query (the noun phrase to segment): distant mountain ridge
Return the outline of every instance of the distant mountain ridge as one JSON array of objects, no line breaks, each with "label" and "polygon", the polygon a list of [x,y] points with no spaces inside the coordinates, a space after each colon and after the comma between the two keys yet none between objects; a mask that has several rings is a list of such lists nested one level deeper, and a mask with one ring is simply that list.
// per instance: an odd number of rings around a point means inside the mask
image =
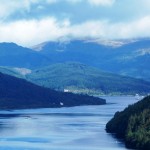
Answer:
[{"label": "distant mountain ridge", "polygon": [[23,47],[18,45],[14,43],[0,43],[0,66],[18,67],[23,68],[34,68],[42,66],[48,64],[48,58],[28,48]]},{"label": "distant mountain ridge", "polygon": [[[119,40],[118,41],[100,40],[78,40],[49,42],[45,42],[36,46],[31,47],[34,49],[29,48],[25,48],[17,45],[13,43],[0,43],[0,66],[7,66],[19,68],[35,69],[36,68],[48,66],[52,64],[70,62],[77,62],[96,67],[104,71],[111,72],[118,74],[130,76],[135,78],[139,78],[150,81],[150,40],[148,37],[143,39]],[[32,49],[38,50],[36,51]]]},{"label": "distant mountain ridge", "polygon": [[67,42],[47,42],[40,44],[40,49],[39,53],[48,57],[49,57],[50,61],[51,64],[69,62],[73,61],[83,63],[88,65],[93,66],[105,71],[112,72],[119,74],[135,77],[150,80],[150,66],[148,65],[150,62],[150,39],[148,38],[143,38],[145,39],[126,40],[128,41],[124,40],[120,45],[121,46],[110,46],[113,44],[108,41],[100,42],[96,41],[76,40],[71,41]]}]

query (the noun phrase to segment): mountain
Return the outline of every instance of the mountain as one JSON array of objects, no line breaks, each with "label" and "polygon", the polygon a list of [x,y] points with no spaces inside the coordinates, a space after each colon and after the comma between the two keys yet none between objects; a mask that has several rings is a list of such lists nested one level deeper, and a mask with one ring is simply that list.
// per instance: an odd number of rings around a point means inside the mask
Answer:
[{"label": "mountain", "polygon": [[59,92],[46,88],[38,86],[32,83],[26,81],[22,79],[14,77],[0,73],[0,109],[21,109],[30,108],[59,107],[77,106],[80,105],[99,105],[104,104],[106,103],[104,99],[102,99],[95,97],[84,95],[76,95],[71,93],[67,93]]},{"label": "mountain", "polygon": [[51,88],[58,90],[63,90],[65,89],[76,93],[97,94],[134,94],[138,93],[142,94],[146,94],[150,92],[150,82],[148,82],[141,80],[114,74],[106,72],[104,72],[96,68],[92,67],[79,63],[75,63],[69,62],[71,63],[60,63],[52,65],[39,69],[34,70],[29,74],[26,75],[26,79],[27,79],[32,82],[39,85]]},{"label": "mountain", "polygon": [[45,57],[47,56],[44,56],[28,48],[23,47],[18,45],[14,43],[0,43],[0,66],[7,66],[23,68],[34,68],[42,66],[47,64],[47,62],[49,62],[48,58]]},{"label": "mountain", "polygon": [[96,67],[102,70],[128,76],[145,79],[150,81],[150,65],[149,67],[150,61],[150,39],[148,38],[143,38],[143,39],[121,40],[116,41],[102,40],[75,40],[67,41],[49,42],[45,42],[41,44],[37,45],[33,47],[32,48],[37,51],[41,54],[44,55],[49,58],[49,61],[51,64],[68,62],[72,62],[72,61],[76,62],[85,63],[84,64]]},{"label": "mountain", "polygon": [[107,123],[106,128],[107,132],[114,133],[116,133],[117,137],[122,138],[124,139],[127,147],[130,148],[144,150],[149,150],[150,148],[150,96],[149,96],[131,106],[130,106],[123,111],[121,112],[117,112],[111,120]]},{"label": "mountain", "polygon": [[111,72],[117,74],[125,75],[150,81],[150,65],[149,67],[150,59],[150,41],[149,37],[144,39],[120,40],[113,41],[107,40],[86,40],[88,39],[80,40],[73,40],[69,41],[61,40],[57,42],[45,42],[31,48],[26,48],[13,43],[0,43],[0,66],[9,66],[9,67],[33,69],[41,67],[50,65],[51,64],[69,62],[79,62],[87,65],[96,67],[104,71]]}]

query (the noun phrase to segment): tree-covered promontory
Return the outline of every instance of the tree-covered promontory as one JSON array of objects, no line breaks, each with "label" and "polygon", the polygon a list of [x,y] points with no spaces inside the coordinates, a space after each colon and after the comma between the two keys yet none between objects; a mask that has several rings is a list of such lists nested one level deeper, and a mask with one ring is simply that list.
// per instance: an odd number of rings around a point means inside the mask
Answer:
[{"label": "tree-covered promontory", "polygon": [[116,113],[112,119],[107,123],[106,128],[107,132],[114,133],[116,133],[116,136],[124,139],[127,147],[129,148],[133,148],[143,150],[149,150],[150,148],[150,96],[146,97],[142,100],[134,104],[127,107],[124,111],[120,112],[116,112]]},{"label": "tree-covered promontory", "polygon": [[15,77],[0,73],[0,109],[16,109],[35,108],[62,107],[66,107],[84,105],[99,105],[104,104],[107,102],[105,100],[100,98],[91,96],[83,95],[76,95],[76,94],[60,92],[39,86],[29,82],[23,79],[20,79]]}]

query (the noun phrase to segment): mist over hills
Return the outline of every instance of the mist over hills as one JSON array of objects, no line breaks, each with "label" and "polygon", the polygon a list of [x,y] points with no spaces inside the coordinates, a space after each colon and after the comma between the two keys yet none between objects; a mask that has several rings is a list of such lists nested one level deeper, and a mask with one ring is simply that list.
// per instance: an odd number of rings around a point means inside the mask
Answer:
[{"label": "mist over hills", "polygon": [[150,77],[150,41],[149,37],[144,39],[124,40],[116,41],[94,40],[76,40],[66,41],[64,40],[56,42],[45,42],[36,46],[32,47],[32,49],[23,47],[13,43],[0,43],[0,71],[7,74],[17,77],[26,79],[39,85],[52,88],[59,90],[62,90],[66,88],[73,91],[80,91],[84,89],[84,92],[89,93],[92,91],[98,91],[98,93],[108,94],[109,93],[119,93],[124,94],[143,93],[144,91],[149,94],[149,83],[141,80],[136,80],[132,78],[117,75],[115,74],[119,74],[136,78],[147,80],[149,81]]},{"label": "mist over hills", "polygon": [[34,49],[38,50],[40,54],[44,55],[50,59],[50,63],[54,64],[55,63],[61,63],[65,62],[72,61],[83,63],[88,65],[93,66],[105,71],[112,72],[119,74],[150,80],[150,65],[149,67],[150,59],[150,40],[149,38],[146,38],[142,39],[129,40],[117,41],[106,41],[94,41],[80,40],[76,40],[64,42],[46,42],[41,44],[34,47]]},{"label": "mist over hills", "polygon": [[150,38],[143,38],[145,39],[125,40],[116,41],[94,40],[77,40],[67,41],[49,42],[45,42],[31,48],[25,48],[13,43],[0,43],[0,66],[8,66],[22,68],[33,69],[48,66],[51,64],[69,62],[77,62],[96,67],[104,71],[112,72],[118,74],[125,75],[146,80],[150,80],[150,65],[149,67],[150,59]]}]

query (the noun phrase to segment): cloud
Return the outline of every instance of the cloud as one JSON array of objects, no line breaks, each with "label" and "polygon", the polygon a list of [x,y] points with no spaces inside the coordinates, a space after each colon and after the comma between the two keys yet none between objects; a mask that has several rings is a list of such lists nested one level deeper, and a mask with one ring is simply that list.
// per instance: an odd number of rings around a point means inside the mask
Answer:
[{"label": "cloud", "polygon": [[[15,9],[19,9],[20,5],[19,6],[17,2],[17,4],[12,1],[7,2],[4,0],[2,0],[0,3],[0,18],[6,19],[5,18],[7,17],[15,11],[17,10]],[[27,7],[29,6],[24,6]],[[20,9],[22,9],[21,7]]]},{"label": "cloud", "polygon": [[22,13],[30,11],[31,4],[39,3],[38,2],[38,0],[22,0],[24,1],[16,0],[15,1],[9,0],[5,1],[7,0],[1,0],[0,3],[0,17],[1,19],[5,19],[10,16],[17,12]]},{"label": "cloud", "polygon": [[118,37],[125,38],[129,38],[144,37],[149,37],[150,35],[150,16],[146,16],[142,18],[128,23],[124,23],[124,24],[122,23],[118,24],[115,26],[114,27],[115,31],[117,27],[119,30],[119,32],[115,35]]},{"label": "cloud", "polygon": [[112,5],[115,1],[116,0],[88,0],[88,2],[92,5],[99,6],[103,5],[101,6],[108,6]]},{"label": "cloud", "polygon": [[37,7],[42,5],[45,4],[51,5],[52,4],[58,2],[58,0],[1,0],[0,3],[0,19],[5,19],[10,16],[14,14],[14,13],[18,13],[21,14],[26,13],[32,11],[31,7],[33,6],[31,5],[36,5]]},{"label": "cloud", "polygon": [[[150,13],[149,9],[150,5],[150,0],[132,0],[132,4],[130,0],[123,1],[111,0],[22,0],[0,0],[0,42],[14,42],[24,46],[31,46],[43,42],[43,41],[56,40],[63,36],[75,38],[95,38],[114,39],[127,38],[146,37],[150,37]],[[56,2],[60,10],[56,9],[49,11]],[[14,20],[10,17],[17,13],[19,20]],[[75,21],[74,16],[78,17],[80,21]],[[98,7],[105,7],[108,6],[108,9],[101,9]],[[83,12],[83,8],[87,8],[87,10]],[[61,15],[66,13],[70,15],[63,15],[63,18]],[[41,16],[40,16],[41,12],[45,12]],[[140,10],[136,9],[140,6]],[[56,16],[51,18],[51,15]],[[29,19],[25,19],[24,15],[25,16]],[[48,9],[44,10],[46,6]],[[112,19],[113,17],[118,19]],[[70,9],[65,9],[68,7]],[[9,17],[12,19],[7,19]],[[83,5],[86,4],[86,7]],[[116,5],[112,5],[115,3]],[[130,4],[130,6],[126,4]],[[39,15],[40,17],[36,17]],[[116,17],[118,14],[118,18]],[[6,23],[5,18],[7,21]],[[57,12],[54,11],[57,10]]]},{"label": "cloud", "polygon": [[145,37],[150,36],[150,16],[147,16],[140,19],[132,21],[133,22],[112,23],[107,20],[91,21],[84,22],[80,24],[72,24],[69,19],[59,20],[55,19],[57,18],[51,17],[39,20],[23,20],[7,23],[0,23],[0,42],[14,42],[24,46],[30,46],[46,41],[53,41],[57,40],[61,37],[63,36],[75,38],[93,38],[114,39],[120,39],[124,38],[124,39],[128,38]]},{"label": "cloud", "polygon": [[71,32],[73,36],[77,38],[82,37],[96,38],[111,39],[125,39],[143,37],[149,37],[150,35],[150,16],[147,16],[140,19],[129,22],[112,23],[107,20],[101,21],[88,21],[88,22],[77,25],[70,28],[70,34]]},{"label": "cloud", "polygon": [[60,1],[71,3],[75,3],[73,4],[83,2],[85,3],[88,2],[89,4],[98,6],[103,5],[103,6],[107,5],[111,5],[116,1],[114,0],[61,0],[61,1],[59,0],[46,0],[46,2],[51,4],[57,2],[57,3],[62,2]]},{"label": "cloud", "polygon": [[56,0],[46,0],[46,2],[52,4],[50,3],[54,3],[58,1]]},{"label": "cloud", "polygon": [[[117,0],[63,0],[70,3],[78,3],[82,2],[86,3],[87,1],[90,5],[97,6],[106,6],[111,5]],[[57,0],[57,2],[61,2],[58,0]]]},{"label": "cloud", "polygon": [[33,6],[31,5],[36,5],[37,7],[40,6],[42,7],[42,5],[50,5],[56,3],[64,2],[72,4],[81,3],[79,2],[84,2],[86,4],[87,2],[92,5],[94,6],[98,6],[102,5],[103,6],[107,5],[111,5],[116,1],[114,0],[6,0],[8,1],[4,0],[1,0],[0,3],[0,17],[1,19],[5,19],[10,16],[17,12],[17,13],[21,13],[28,12],[32,11],[31,7]]},{"label": "cloud", "polygon": [[52,18],[47,18],[40,20],[23,20],[17,21],[10,23],[1,23],[0,26],[0,42],[14,42],[26,46],[37,44],[37,43],[49,40],[55,40],[59,37],[65,35],[66,35],[67,32],[66,29],[69,24],[69,22],[68,20],[64,20],[60,22],[59,22],[54,18],[50,17]]}]

